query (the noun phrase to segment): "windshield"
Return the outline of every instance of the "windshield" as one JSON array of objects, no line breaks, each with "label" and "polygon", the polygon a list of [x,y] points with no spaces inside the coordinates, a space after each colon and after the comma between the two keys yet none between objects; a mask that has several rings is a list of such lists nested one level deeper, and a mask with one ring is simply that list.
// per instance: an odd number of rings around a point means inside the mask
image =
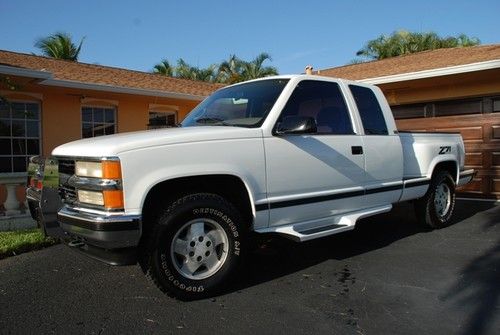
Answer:
[{"label": "windshield", "polygon": [[181,124],[182,127],[215,125],[213,126],[229,126],[256,127],[260,126],[271,109],[287,83],[289,79],[270,79],[259,81],[246,83],[222,89],[210,96],[189,113]]}]

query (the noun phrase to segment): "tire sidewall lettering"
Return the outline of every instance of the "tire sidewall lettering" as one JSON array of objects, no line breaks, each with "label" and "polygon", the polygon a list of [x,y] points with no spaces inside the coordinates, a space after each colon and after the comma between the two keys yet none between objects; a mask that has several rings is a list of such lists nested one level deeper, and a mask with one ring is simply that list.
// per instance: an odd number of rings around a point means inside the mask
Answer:
[{"label": "tire sidewall lettering", "polygon": [[[209,218],[218,222],[222,226],[229,238],[229,246],[228,257],[241,256],[241,242],[239,239],[240,234],[238,230],[238,226],[233,222],[232,218],[220,210],[210,207],[197,207],[185,212],[178,217],[179,222],[185,222],[194,218]],[[171,262],[170,255],[170,249],[171,239],[175,234],[175,228],[181,224],[173,226],[173,229],[168,229],[164,232],[169,236],[163,241],[168,242],[163,244],[164,247],[159,251],[159,265],[166,281],[179,290],[190,293],[202,293],[211,286],[207,283],[208,287],[198,284],[196,280],[189,279],[184,277],[176,271]],[[225,271],[225,267],[230,258],[228,258],[222,268],[216,273],[203,281],[209,280]]]},{"label": "tire sidewall lettering", "polygon": [[222,212],[213,208],[203,207],[201,208],[196,208],[192,210],[192,214],[196,216],[207,214],[215,216],[217,218],[221,219],[227,226],[232,234],[234,238],[238,238],[239,234],[238,229],[234,222],[228,216]]}]

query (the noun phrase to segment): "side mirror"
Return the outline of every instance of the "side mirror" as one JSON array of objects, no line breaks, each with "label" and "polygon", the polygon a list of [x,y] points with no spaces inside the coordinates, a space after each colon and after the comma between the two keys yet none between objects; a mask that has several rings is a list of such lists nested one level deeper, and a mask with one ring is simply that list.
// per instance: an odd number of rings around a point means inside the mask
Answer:
[{"label": "side mirror", "polygon": [[277,134],[302,134],[317,133],[317,127],[315,119],[313,117],[301,116],[285,116],[277,128],[276,131]]}]

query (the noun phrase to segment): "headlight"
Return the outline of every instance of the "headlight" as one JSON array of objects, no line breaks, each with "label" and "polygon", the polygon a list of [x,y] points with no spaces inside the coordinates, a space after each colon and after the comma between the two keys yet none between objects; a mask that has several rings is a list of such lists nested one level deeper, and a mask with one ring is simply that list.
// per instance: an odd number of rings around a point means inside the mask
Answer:
[{"label": "headlight", "polygon": [[101,178],[103,177],[102,168],[102,163],[100,162],[94,162],[76,161],[75,168],[75,174],[78,176],[86,177]]},{"label": "headlight", "polygon": [[75,168],[75,173],[77,176],[84,177],[100,178],[109,179],[121,179],[121,170],[120,161],[107,160],[100,162],[76,161]]},{"label": "headlight", "polygon": [[[121,185],[121,165],[119,159],[110,159],[99,161],[75,161],[75,174],[79,177],[86,177],[90,179],[79,178],[77,185],[77,195],[79,203],[100,206],[107,210],[124,209],[124,200],[123,191]],[[105,182],[100,179],[109,180],[109,182]],[[87,187],[86,183],[90,184]]]},{"label": "headlight", "polygon": [[120,190],[111,190],[97,191],[77,190],[78,197],[78,201],[81,203],[102,206],[107,209],[119,209],[124,207],[123,199],[123,192]]},{"label": "headlight", "polygon": [[90,191],[82,190],[78,190],[78,200],[79,202],[84,203],[102,206],[104,205],[104,197],[102,192]]}]

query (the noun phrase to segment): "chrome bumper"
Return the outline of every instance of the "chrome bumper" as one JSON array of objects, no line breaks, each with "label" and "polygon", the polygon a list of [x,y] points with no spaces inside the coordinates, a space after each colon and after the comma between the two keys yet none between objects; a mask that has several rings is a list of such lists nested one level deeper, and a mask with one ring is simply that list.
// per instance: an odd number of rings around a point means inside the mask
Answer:
[{"label": "chrome bumper", "polygon": [[57,219],[63,231],[72,238],[83,243],[105,249],[116,249],[121,248],[136,247],[139,242],[141,234],[140,215],[111,215],[97,214],[79,211],[64,206],[57,212]]},{"label": "chrome bumper", "polygon": [[459,177],[458,181],[457,186],[462,186],[472,181],[477,172],[473,169],[469,169],[469,170],[460,171]]}]

